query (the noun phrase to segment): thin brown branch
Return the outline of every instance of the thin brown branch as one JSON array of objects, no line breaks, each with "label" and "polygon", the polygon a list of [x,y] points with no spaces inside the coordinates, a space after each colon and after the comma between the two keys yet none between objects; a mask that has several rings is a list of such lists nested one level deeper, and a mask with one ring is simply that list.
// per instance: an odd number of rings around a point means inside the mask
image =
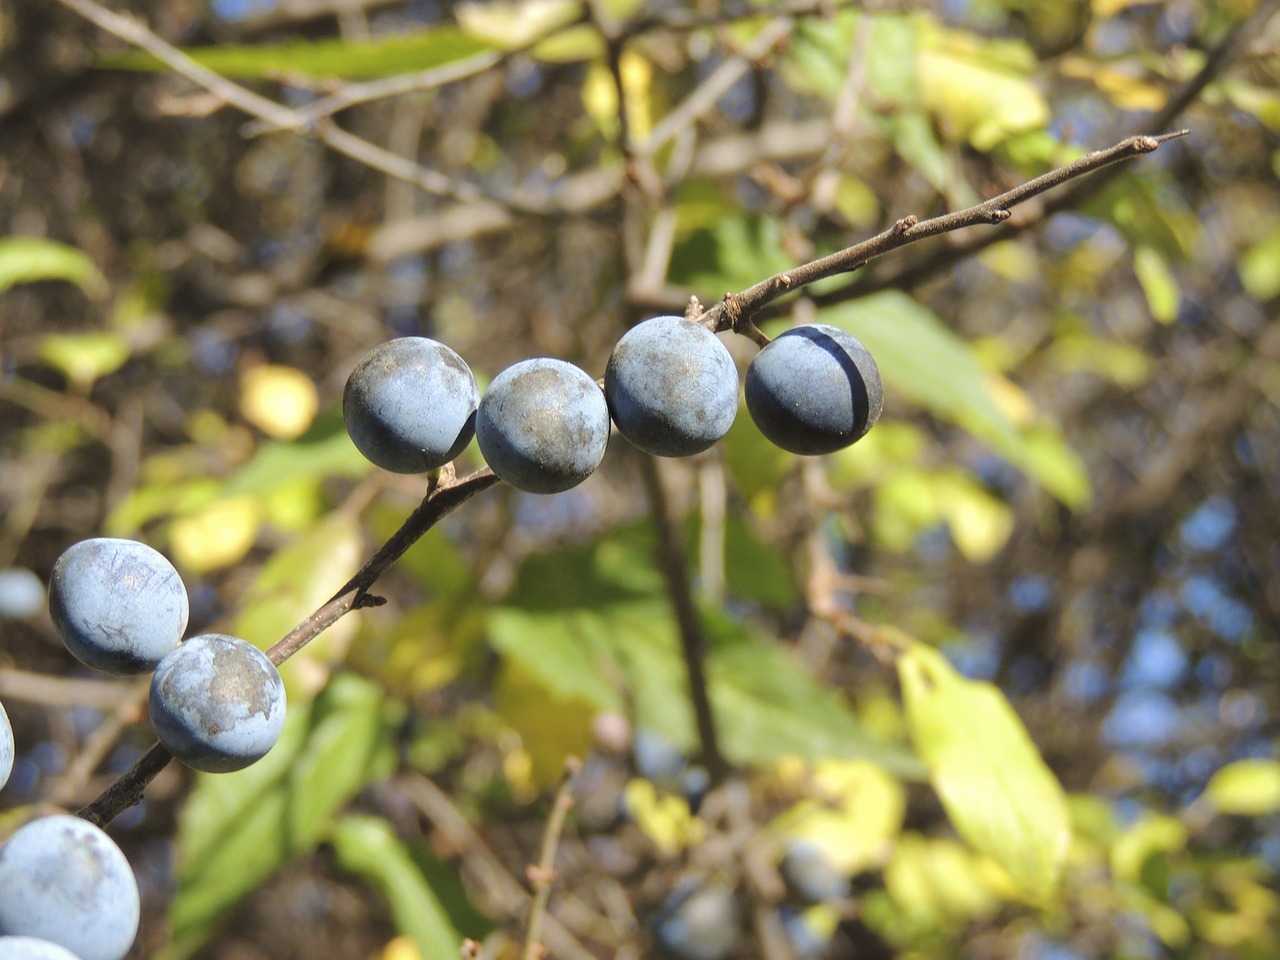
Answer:
[{"label": "thin brown branch", "polygon": [[657,459],[647,454],[640,457],[641,469],[657,538],[657,561],[667,584],[677,623],[700,746],[700,758],[715,784],[722,781],[730,768],[720,749],[716,725],[709,696],[709,688],[706,670],[707,642],[690,587],[681,534],[671,509],[670,496],[662,477]]},{"label": "thin brown branch", "polygon": [[130,695],[136,684],[128,680],[86,679],[59,677],[14,669],[0,670],[0,700],[16,700],[42,704],[49,707],[62,708],[86,706],[105,710],[115,708]]},{"label": "thin brown branch", "polygon": [[543,835],[539,863],[529,866],[528,875],[535,892],[530,908],[522,960],[539,960],[546,955],[547,948],[542,944],[542,928],[547,912],[551,892],[556,878],[555,859],[566,817],[573,804],[573,792],[581,767],[580,760],[571,757],[566,763],[566,771],[556,795]]},{"label": "thin brown branch", "polygon": [[[493,51],[486,51],[462,60],[411,73],[396,74],[370,81],[346,84],[335,93],[291,110],[297,122],[305,129],[328,117],[358,105],[412,93],[429,91],[481,73],[500,63],[504,58],[503,54]],[[258,119],[245,124],[240,132],[250,138],[273,132],[290,129],[278,126],[265,119]]]},{"label": "thin brown branch", "polygon": [[716,331],[744,329],[758,311],[785,294],[825,278],[857,270],[879,256],[923,239],[972,226],[1001,224],[1009,219],[1011,208],[1056,187],[1104,167],[1155,151],[1162,143],[1187,135],[1189,131],[1182,130],[1156,136],[1134,136],[1106,149],[1089,153],[1068,164],[967,209],[921,221],[913,216],[904,217],[882,233],[838,252],[768,278],[740,293],[727,295],[722,302],[707,310],[702,319],[705,325]]},{"label": "thin brown branch", "polygon": [[[387,569],[445,516],[479,493],[497,483],[499,478],[486,468],[459,480],[447,479],[432,487],[422,502],[395,533],[360,570],[328,601],[265,652],[274,664],[282,663],[352,610],[380,604],[382,600],[369,594],[368,590]],[[162,745],[157,744],[98,798],[78,812],[80,816],[102,827],[126,809],[139,802],[147,785],[167,766],[172,756]]]},{"label": "thin brown branch", "polygon": [[275,129],[296,132],[310,132],[333,150],[387,175],[413,184],[428,193],[468,201],[480,200],[482,193],[472,185],[455,181],[435,171],[408,160],[340,128],[327,118],[309,121],[298,112],[250,90],[207,68],[157,35],[140,20],[114,13],[93,0],[57,0],[62,4],[120,39],[145,51],[180,75],[221,98],[228,104],[265,122]]}]

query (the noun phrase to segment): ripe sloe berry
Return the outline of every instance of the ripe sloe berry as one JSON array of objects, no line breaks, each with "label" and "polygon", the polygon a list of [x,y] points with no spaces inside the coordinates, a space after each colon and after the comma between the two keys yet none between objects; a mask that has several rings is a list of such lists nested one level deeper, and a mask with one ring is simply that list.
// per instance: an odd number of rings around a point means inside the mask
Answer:
[{"label": "ripe sloe berry", "polygon": [[691,456],[710,447],[727,433],[737,413],[739,384],[736,367],[725,345],[706,327],[677,316],[661,316],[643,322],[629,330],[616,345],[610,357],[605,374],[605,392],[610,412],[620,432],[636,447],[656,455],[670,457]]},{"label": "ripe sloe berry", "polygon": [[550,494],[567,490],[582,482],[597,468],[605,453],[611,423],[603,394],[590,375],[572,364],[554,359],[538,358],[519,362],[500,373],[489,386],[481,400],[476,419],[476,435],[482,455],[495,474],[518,489],[531,493]]},{"label": "ripe sloe berry", "polygon": [[78,960],[78,958],[64,947],[39,938],[20,936],[0,936],[0,960]]},{"label": "ripe sloe berry", "polygon": [[388,340],[365,355],[350,374],[343,395],[343,418],[355,447],[370,461],[388,471],[407,474],[427,472],[448,463],[460,454],[472,438],[479,393],[475,378],[462,358],[448,346],[427,338],[409,337]]},{"label": "ripe sloe berry", "polygon": [[763,435],[777,446],[794,453],[808,455],[830,453],[848,446],[864,436],[879,418],[883,403],[883,390],[879,371],[868,350],[856,339],[837,327],[821,324],[791,328],[762,349],[749,366],[745,380],[745,394],[748,411]]},{"label": "ripe sloe berry", "polygon": [[789,889],[799,901],[809,904],[840,899],[849,895],[851,879],[840,872],[820,845],[810,840],[797,838],[789,841],[779,867],[781,874]]},{"label": "ripe sloe berry", "polygon": [[55,627],[68,650],[85,665],[114,675],[147,673],[178,644],[187,625],[189,612],[187,592],[179,575],[170,562],[151,547],[136,541],[111,538],[94,538],[75,543],[60,556],[53,567],[49,590],[50,611]]},{"label": "ripe sloe berry", "polygon": [[656,918],[656,940],[666,954],[684,960],[720,960],[728,955],[741,934],[742,916],[733,892],[723,884],[714,883],[690,889],[688,884],[679,885],[668,897]]},{"label": "ripe sloe berry", "polygon": [[156,669],[150,689],[149,714],[158,739],[174,756],[193,769],[211,772],[228,772],[244,768],[264,756],[277,741],[285,722],[286,698],[283,683],[274,665],[259,649],[240,639],[219,634],[207,634],[191,638],[166,657]]},{"label": "ripe sloe berry", "polygon": [[82,819],[67,815],[56,815],[33,820],[16,831],[0,849],[0,934],[42,939],[66,948],[81,960],[121,960],[129,950],[137,933],[140,905],[136,879],[123,853],[101,829]]},{"label": "ripe sloe berry", "polygon": [[11,723],[2,704],[0,704],[0,789],[6,784],[12,771],[14,760],[14,742]]}]

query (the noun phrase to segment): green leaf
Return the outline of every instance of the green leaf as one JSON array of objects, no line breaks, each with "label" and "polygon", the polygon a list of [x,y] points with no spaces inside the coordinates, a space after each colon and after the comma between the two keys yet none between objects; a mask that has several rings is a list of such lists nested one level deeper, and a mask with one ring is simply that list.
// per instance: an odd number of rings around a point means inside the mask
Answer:
[{"label": "green leaf", "polygon": [[1164,257],[1151,246],[1139,246],[1134,254],[1134,269],[1138,280],[1143,289],[1153,317],[1161,323],[1168,324],[1176,318],[1180,296],[1178,284]]},{"label": "green leaf", "polygon": [[[345,511],[334,511],[292,543],[273,554],[240,597],[240,611],[233,621],[232,632],[263,649],[277,641],[313,611],[325,603],[360,567],[362,542],[358,519]],[[332,647],[350,637],[357,627],[356,619],[349,618],[335,624],[305,648],[294,662],[281,670],[292,694],[297,665],[304,661],[328,661]]]},{"label": "green leaf", "polygon": [[989,376],[978,361],[970,344],[949,330],[933,312],[901,293],[888,291],[820,311],[818,319],[846,330],[862,341],[874,357],[888,388],[899,392],[936,415],[953,422],[986,443],[1034,479],[1065,504],[1076,509],[1088,502],[1090,491],[1087,475],[1079,458],[1057,430],[1045,424],[1019,431],[1004,415],[992,395]]},{"label": "green leaf", "polygon": [[1215,773],[1205,789],[1204,798],[1218,812],[1231,815],[1264,816],[1280,811],[1280,762],[1258,759],[1247,759],[1228,764]]},{"label": "green leaf", "polygon": [[1237,267],[1243,286],[1257,300],[1266,301],[1280,294],[1280,228],[1276,228],[1252,246],[1240,257]]},{"label": "green leaf", "polygon": [[0,239],[0,293],[18,284],[49,280],[62,280],[76,284],[89,296],[96,299],[104,297],[109,287],[105,278],[87,255],[74,247],[37,237],[10,237]]},{"label": "green leaf", "polygon": [[[226,76],[265,79],[287,74],[360,80],[425,70],[493,51],[493,45],[454,27],[438,27],[409,34],[400,34],[371,41],[353,42],[337,39],[310,41],[295,40],[281,45],[233,45],[189,48],[183,52],[202,65]],[[103,55],[97,65],[112,69],[154,71],[168,69],[156,59],[145,53],[128,51]]]},{"label": "green leaf", "polygon": [[116,371],[129,359],[132,351],[127,339],[119,333],[106,331],[70,334],[50,334],[42,339],[40,345],[41,358],[64,374],[70,381],[87,390],[98,379]]},{"label": "green leaf", "polygon": [[787,270],[794,265],[794,261],[782,250],[780,221],[776,218],[738,212],[724,216],[712,228],[695,231],[678,245],[672,257],[670,273],[672,282],[692,288],[727,291],[747,288],[762,279]]},{"label": "green leaf", "polygon": [[498,2],[487,0],[483,2],[459,3],[453,10],[460,25],[469,36],[504,51],[512,51],[526,47],[556,30],[574,23],[582,17],[582,6],[575,0],[525,0],[521,2]]},{"label": "green leaf", "polygon": [[339,864],[369,881],[380,893],[388,906],[397,930],[415,940],[421,957],[455,957],[460,955],[462,938],[413,856],[386,820],[368,816],[345,816],[336,823],[331,839]]},{"label": "green leaf", "polygon": [[1052,895],[1061,875],[1071,831],[1065,794],[1001,691],[989,683],[972,681],[960,676],[939,652],[917,642],[899,659],[898,666],[912,741],[930,773],[930,779],[959,835],[980,852],[997,862],[1028,895],[1043,900]]},{"label": "green leaf", "polygon": [[325,418],[304,437],[290,442],[268,441],[260,443],[247,463],[229,479],[223,491],[223,496],[230,497],[245,494],[266,494],[305,479],[327,479],[333,477],[360,477],[368,474],[373,466],[358,452],[339,420]]},{"label": "green leaf", "polygon": [[921,100],[940,120],[950,133],[968,141],[974,148],[986,152],[1013,135],[1042,127],[1051,119],[1048,104],[1032,79],[1037,60],[1030,47],[1019,41],[988,40],[973,34],[940,28],[924,15],[916,19],[920,25],[916,65]]},{"label": "green leaf", "polygon": [[[509,598],[489,616],[490,641],[503,655],[518,660],[547,690],[566,700],[579,699],[600,709],[621,709],[629,704],[639,725],[653,729],[687,750],[694,746],[694,728],[677,628],[643,528],[593,543],[527,558]],[[769,762],[786,755],[870,759],[901,775],[920,775],[921,767],[904,749],[874,739],[861,728],[844,698],[810,678],[772,639],[758,635],[717,610],[705,610],[702,618],[708,644],[709,692],[729,758],[743,764]]]},{"label": "green leaf", "polygon": [[707,665],[711,684],[711,698],[725,755],[736,764],[769,763],[791,755],[809,758],[867,759],[900,776],[918,778],[925,772],[916,759],[895,746],[878,741],[863,730],[844,698],[836,691],[811,679],[776,641],[753,632],[716,609],[703,609],[702,622],[710,649]]},{"label": "green leaf", "polygon": [[315,846],[330,829],[334,815],[365,785],[390,773],[394,763],[393,734],[400,721],[400,709],[385,703],[380,687],[348,674],[337,676],[311,704],[291,702],[283,736],[262,761],[234,774],[199,775],[182,813],[177,836],[177,890],[170,909],[171,943],[158,955],[163,960],[180,960],[195,953],[239,902],[288,861]]}]

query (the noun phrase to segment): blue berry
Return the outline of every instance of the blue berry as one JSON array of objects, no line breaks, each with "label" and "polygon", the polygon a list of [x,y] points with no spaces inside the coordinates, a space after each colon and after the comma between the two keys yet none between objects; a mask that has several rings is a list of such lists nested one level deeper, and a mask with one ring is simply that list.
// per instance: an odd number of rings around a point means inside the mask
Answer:
[{"label": "blue berry", "polygon": [[356,366],[347,380],[343,398],[343,417],[352,442],[368,460],[388,471],[409,474],[431,471],[457,458],[472,438],[479,391],[469,367],[452,348],[428,338],[406,337],[388,341],[371,350]]},{"label": "blue berry", "polygon": [[140,905],[136,879],[123,853],[101,829],[80,818],[57,814],[31,821],[16,831],[0,849],[0,934],[41,939],[65,948],[82,960],[121,960],[129,950],[137,933]]},{"label": "blue berry", "polygon": [[177,646],[188,623],[189,610],[187,593],[178,572],[164,556],[145,544],[126,539],[96,538],[78,542],[66,550],[54,564],[49,587],[50,612],[55,626],[67,649],[86,666],[118,675],[146,673]]},{"label": "blue berry", "polygon": [[639,323],[622,337],[610,356],[605,375],[605,392],[610,412],[620,432],[635,446],[652,454],[669,457],[690,456],[707,449],[727,433],[737,414],[739,386],[736,366],[724,344],[706,327],[677,316],[662,316]]},{"label": "blue berry", "polygon": [[850,879],[838,870],[824,850],[815,842],[803,839],[789,840],[779,870],[790,891],[802,902],[812,904],[844,898],[850,894]]},{"label": "blue berry", "polygon": [[0,572],[0,616],[15,619],[25,619],[32,616],[44,607],[46,597],[43,583],[32,571],[22,568],[11,568]]},{"label": "blue berry", "polygon": [[686,883],[676,888],[663,904],[656,919],[656,940],[664,952],[682,960],[720,960],[728,955],[741,934],[742,918],[737,902],[731,890],[722,884],[714,883],[691,889]]},{"label": "blue berry", "polygon": [[791,328],[762,349],[749,366],[745,381],[745,394],[748,411],[763,435],[776,445],[795,454],[810,455],[829,453],[849,446],[866,434],[878,419],[883,406],[883,390],[879,371],[869,352],[856,338],[833,326],[818,324]]},{"label": "blue berry", "polygon": [[219,634],[205,634],[186,641],[159,663],[152,680],[149,704],[150,717],[158,739],[175,757],[194,769],[211,772],[228,772],[244,768],[264,756],[277,741],[285,722],[286,698],[283,683],[274,665],[259,649],[240,639]]},{"label": "blue berry", "polygon": [[0,960],[78,960],[78,958],[64,947],[39,938],[20,936],[0,936]]},{"label": "blue berry", "polygon": [[588,374],[572,364],[554,359],[540,358],[522,361],[504,370],[492,381],[481,400],[476,419],[476,434],[481,453],[496,475],[516,488],[530,493],[549,494],[567,490],[582,482],[597,468],[605,453],[611,423],[603,393]]},{"label": "blue berry", "polygon": [[12,771],[14,760],[14,742],[11,723],[2,704],[0,704],[0,789],[6,784]]}]

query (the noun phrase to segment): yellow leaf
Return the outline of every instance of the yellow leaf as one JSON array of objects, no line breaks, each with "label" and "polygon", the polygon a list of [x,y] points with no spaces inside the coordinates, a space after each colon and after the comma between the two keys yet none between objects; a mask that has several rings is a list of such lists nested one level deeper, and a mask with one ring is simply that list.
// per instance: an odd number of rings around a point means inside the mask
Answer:
[{"label": "yellow leaf", "polygon": [[424,960],[414,939],[408,936],[401,935],[391,940],[376,956],[375,960]]},{"label": "yellow leaf", "polygon": [[1014,528],[1014,518],[1008,506],[975,485],[953,491],[944,506],[951,535],[959,551],[971,562],[983,563],[992,559],[1006,543]]},{"label": "yellow leaf", "polygon": [[990,683],[970,680],[957,673],[940,652],[916,642],[897,662],[913,745],[929,770],[932,784],[958,833],[973,847],[999,864],[1022,891],[1035,900],[1046,900],[1058,886],[1072,831],[1064,792],[1003,693]]},{"label": "yellow leaf", "polygon": [[988,375],[985,385],[986,391],[1002,414],[1016,427],[1024,428],[1034,424],[1036,417],[1036,409],[1034,403],[1025,391],[1005,376],[993,373]]},{"label": "yellow leaf", "polygon": [[303,434],[311,425],[318,410],[318,396],[314,382],[303,372],[293,367],[264,364],[246,370],[241,379],[239,404],[241,413],[245,419],[271,437],[290,441]]},{"label": "yellow leaf", "polygon": [[1232,815],[1265,816],[1280,811],[1280,763],[1271,760],[1247,759],[1229,764],[1217,771],[1210,780],[1204,792],[1205,799],[1219,812]]},{"label": "yellow leaf", "polygon": [[40,341],[40,354],[43,359],[60,370],[70,380],[79,387],[86,390],[98,379],[119,369],[129,358],[131,351],[130,345],[124,337],[114,332],[89,332],[77,334],[50,334]]},{"label": "yellow leaf", "polygon": [[660,795],[652,782],[641,778],[633,778],[623,790],[628,813],[665,856],[674,857],[683,850],[696,845],[705,838],[705,825],[692,814],[687,803],[682,797],[671,794]]},{"label": "yellow leaf", "polygon": [[883,864],[892,850],[892,842],[900,832],[905,813],[906,799],[903,784],[878,766],[866,761],[827,760],[816,763],[812,771],[813,797],[799,802],[775,821],[774,828],[785,837],[807,840],[817,845],[840,872],[851,875]]},{"label": "yellow leaf", "polygon": [[240,561],[253,546],[262,522],[262,506],[258,499],[247,495],[216,501],[193,515],[175,519],[170,527],[170,543],[176,565],[198,574],[226,568]]},{"label": "yellow leaf", "polygon": [[544,788],[557,782],[562,776],[566,759],[571,756],[583,756],[591,741],[591,721],[599,707],[580,698],[555,696],[517,659],[505,658],[497,683],[496,704],[498,712],[518,735],[521,747],[526,756],[522,774],[534,788]]}]

